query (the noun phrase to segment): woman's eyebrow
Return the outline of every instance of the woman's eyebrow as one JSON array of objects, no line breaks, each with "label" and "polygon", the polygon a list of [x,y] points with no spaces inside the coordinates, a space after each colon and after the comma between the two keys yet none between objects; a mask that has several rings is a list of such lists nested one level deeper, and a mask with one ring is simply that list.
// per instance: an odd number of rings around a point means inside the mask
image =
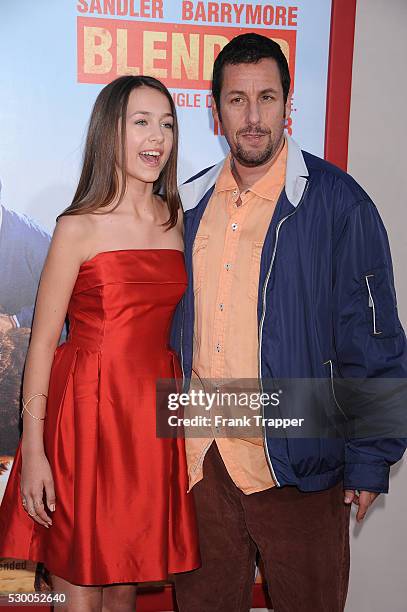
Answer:
[{"label": "woman's eyebrow", "polygon": [[[129,115],[130,117],[136,114],[148,115],[152,115],[152,113],[147,111],[138,110],[133,112]],[[160,117],[173,117],[172,113],[165,113]]]}]

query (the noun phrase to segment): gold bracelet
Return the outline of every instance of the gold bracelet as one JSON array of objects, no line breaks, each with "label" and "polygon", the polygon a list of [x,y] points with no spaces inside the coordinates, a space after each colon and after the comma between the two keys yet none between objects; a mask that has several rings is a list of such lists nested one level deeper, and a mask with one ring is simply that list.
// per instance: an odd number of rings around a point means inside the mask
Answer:
[{"label": "gold bracelet", "polygon": [[37,393],[30,397],[26,403],[23,398],[22,401],[23,408],[21,412],[21,417],[23,416],[24,410],[31,416],[35,419],[38,420],[45,420],[45,417],[40,417],[36,416],[29,411],[27,407],[33,398],[41,396],[47,398],[48,396],[42,393]]}]

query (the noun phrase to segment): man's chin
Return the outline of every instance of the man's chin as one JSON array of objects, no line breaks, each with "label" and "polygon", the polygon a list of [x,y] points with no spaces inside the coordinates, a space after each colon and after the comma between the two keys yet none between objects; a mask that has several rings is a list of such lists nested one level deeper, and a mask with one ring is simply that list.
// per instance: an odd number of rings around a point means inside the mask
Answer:
[{"label": "man's chin", "polygon": [[260,154],[259,153],[255,154],[247,152],[237,151],[235,153],[231,152],[233,156],[236,161],[243,166],[248,167],[253,167],[260,166],[265,164],[271,160],[273,156],[273,151],[267,151]]}]

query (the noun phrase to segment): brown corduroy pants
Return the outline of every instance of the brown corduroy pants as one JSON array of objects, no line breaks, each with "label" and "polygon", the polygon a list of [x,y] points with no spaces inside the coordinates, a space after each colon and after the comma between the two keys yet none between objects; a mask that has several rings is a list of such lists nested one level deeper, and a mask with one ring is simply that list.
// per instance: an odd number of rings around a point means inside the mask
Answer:
[{"label": "brown corduroy pants", "polygon": [[207,453],[204,463],[204,479],[193,487],[197,512],[202,563],[201,569],[175,575],[176,596],[180,612],[246,612],[250,610],[257,548],[262,559],[269,592],[276,612],[342,612],[345,604],[349,573],[349,525],[350,507],[343,503],[343,483],[323,491],[304,493],[293,487],[273,488],[246,496],[237,488],[229,476],[214,442]]}]

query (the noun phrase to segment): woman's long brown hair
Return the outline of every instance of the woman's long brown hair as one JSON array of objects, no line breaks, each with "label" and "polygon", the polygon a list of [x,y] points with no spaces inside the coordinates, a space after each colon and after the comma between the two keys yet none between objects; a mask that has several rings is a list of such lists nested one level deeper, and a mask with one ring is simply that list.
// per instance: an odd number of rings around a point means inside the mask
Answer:
[{"label": "woman's long brown hair", "polygon": [[[165,224],[168,230],[177,224],[178,210],[181,205],[177,187],[178,126],[175,106],[170,93],[163,83],[153,77],[145,76],[123,76],[116,79],[103,88],[96,100],[91,114],[84,153],[82,169],[78,185],[72,203],[57,217],[57,221],[62,216],[90,213],[110,205],[117,196],[119,188],[116,153],[120,142],[121,150],[121,188],[117,204],[106,213],[115,210],[125,195],[127,184],[126,169],[127,165],[126,146],[126,120],[128,101],[131,91],[140,87],[149,87],[161,92],[168,99],[173,117],[173,146],[167,162],[153,186],[153,193],[158,194],[165,198],[169,213],[169,218]],[[118,132],[120,124],[120,140]]]}]

